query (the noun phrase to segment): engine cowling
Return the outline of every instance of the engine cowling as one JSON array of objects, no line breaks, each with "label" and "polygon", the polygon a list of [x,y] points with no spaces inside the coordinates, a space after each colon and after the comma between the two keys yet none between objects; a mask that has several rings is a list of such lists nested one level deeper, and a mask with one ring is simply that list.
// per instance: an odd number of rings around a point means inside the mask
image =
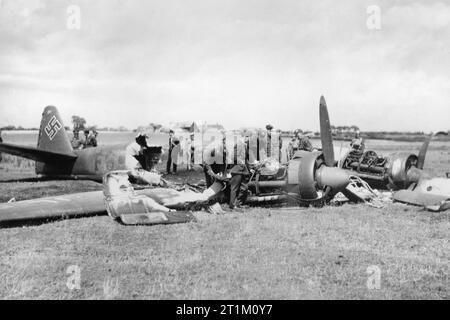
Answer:
[{"label": "engine cowling", "polygon": [[332,194],[336,194],[346,188],[350,180],[350,175],[344,170],[334,167],[327,167],[324,162],[323,154],[319,152],[315,152],[297,151],[289,163],[288,172],[288,189],[292,192],[298,193],[301,199],[308,200],[315,200],[321,198],[321,193],[329,188]]},{"label": "engine cowling", "polygon": [[389,175],[390,182],[394,184],[396,188],[401,189],[408,188],[411,183],[417,182],[418,177],[416,178],[409,174],[410,170],[415,167],[417,167],[418,158],[416,154],[400,153],[399,154],[395,154],[389,157],[386,165],[387,171],[388,177]]}]

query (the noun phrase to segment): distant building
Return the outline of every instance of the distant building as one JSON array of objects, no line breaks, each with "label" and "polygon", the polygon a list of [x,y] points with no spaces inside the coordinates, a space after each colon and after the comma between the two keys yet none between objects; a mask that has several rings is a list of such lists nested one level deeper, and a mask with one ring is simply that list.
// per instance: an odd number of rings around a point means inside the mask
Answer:
[{"label": "distant building", "polygon": [[224,128],[223,125],[219,124],[207,124],[206,127],[206,129],[209,129],[221,131],[225,129]]},{"label": "distant building", "polygon": [[356,135],[354,134],[360,133],[360,131],[359,127],[355,126],[331,126],[331,128],[332,134],[337,136],[340,135]]},{"label": "distant building", "polygon": [[134,131],[139,132],[145,132],[158,133],[161,131],[162,127],[162,125],[154,123],[150,123],[149,125],[145,126],[140,126]]}]

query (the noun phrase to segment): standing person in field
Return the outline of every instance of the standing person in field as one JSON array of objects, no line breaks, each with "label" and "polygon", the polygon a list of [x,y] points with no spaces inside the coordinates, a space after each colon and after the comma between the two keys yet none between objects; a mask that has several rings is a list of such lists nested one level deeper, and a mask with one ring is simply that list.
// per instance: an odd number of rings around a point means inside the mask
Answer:
[{"label": "standing person in field", "polygon": [[193,134],[189,135],[191,136],[185,138],[185,153],[184,151],[185,158],[184,156],[187,166],[187,170],[190,171],[192,170],[193,164]]},{"label": "standing person in field", "polygon": [[175,137],[173,139],[174,146],[173,147],[171,156],[172,160],[172,165],[173,173],[175,174],[177,173],[177,169],[179,158],[179,156],[181,152],[181,146],[179,138]]},{"label": "standing person in field", "polygon": [[308,137],[309,136],[307,136],[300,133],[298,135],[298,150],[310,152],[312,152],[314,149]]},{"label": "standing person in field", "polygon": [[294,137],[292,137],[292,138],[288,145],[287,152],[287,160],[289,161],[293,157],[295,153],[298,149],[298,143],[297,136],[296,133]]},{"label": "standing person in field", "polygon": [[175,148],[174,139],[174,132],[175,131],[171,130],[169,132],[169,141],[168,152],[168,156],[166,168],[166,174],[171,174],[172,160],[172,153],[174,146]]},{"label": "standing person in field", "polygon": [[240,206],[241,202],[245,202],[247,191],[244,192],[244,194],[241,194],[241,186],[244,179],[247,179],[251,172],[249,167],[248,160],[248,148],[236,148],[235,152],[236,156],[235,165],[231,168],[229,172],[231,176],[229,187],[229,200],[228,205],[230,210],[234,210],[235,208]]},{"label": "standing person in field", "polygon": [[[2,131],[0,131],[0,143],[3,143],[2,135]],[[0,163],[2,160],[2,155],[0,152]]]},{"label": "standing person in field", "polygon": [[272,157],[273,156],[271,151],[272,147],[272,133],[273,127],[271,124],[267,124],[266,127],[267,133],[266,131],[267,137],[267,141],[266,154],[268,158]]},{"label": "standing person in field", "polygon": [[278,154],[278,160],[281,164],[282,160],[282,153],[283,143],[282,132],[279,128],[277,131],[277,133],[279,142],[278,143],[278,149],[279,147]]},{"label": "standing person in field", "polygon": [[90,142],[93,147],[97,147],[98,146],[97,135],[98,137],[98,132],[95,130],[92,131],[92,136],[90,138]]},{"label": "standing person in field", "polygon": [[355,133],[355,137],[352,141],[350,145],[352,149],[352,151],[363,154],[365,147],[365,142],[363,138],[362,139],[359,132],[357,132]]},{"label": "standing person in field", "polygon": [[85,131],[85,137],[86,135],[85,142],[85,148],[92,147],[97,147],[97,136],[98,134],[96,130],[91,130],[93,131]]},{"label": "standing person in field", "polygon": [[74,129],[73,132],[73,137],[71,141],[72,148],[75,150],[83,149],[84,145],[79,136],[79,131],[78,129]]}]

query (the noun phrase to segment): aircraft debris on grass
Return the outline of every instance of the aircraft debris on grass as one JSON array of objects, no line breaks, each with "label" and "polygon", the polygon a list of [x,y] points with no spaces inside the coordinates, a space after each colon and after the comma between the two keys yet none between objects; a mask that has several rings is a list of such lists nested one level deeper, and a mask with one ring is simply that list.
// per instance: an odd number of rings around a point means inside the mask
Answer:
[{"label": "aircraft debris on grass", "polygon": [[[165,186],[154,186],[134,188],[130,182],[129,173],[120,166],[120,160],[111,160],[112,165],[100,168],[96,166],[106,149],[100,147],[77,151],[71,150],[58,113],[55,107],[47,107],[44,113],[39,136],[38,148],[30,148],[0,143],[0,150],[39,161],[39,173],[56,177],[65,177],[72,178],[79,175],[97,180],[101,174],[104,190],[0,204],[0,226],[25,223],[32,221],[41,221],[106,214],[126,225],[165,224],[186,222],[194,220],[191,211],[209,207],[223,200],[229,181],[217,181],[208,189],[202,192],[182,189],[186,186],[165,183]],[[360,187],[364,189],[365,183],[361,178],[376,178],[368,181],[386,182],[386,187],[393,186],[400,189],[407,189],[394,194],[394,200],[419,205],[425,205],[436,210],[449,209],[450,187],[450,179],[431,179],[426,177],[422,170],[429,141],[425,143],[419,155],[397,155],[390,165],[385,164],[382,178],[378,177],[381,166],[376,162],[366,167],[364,173],[351,166],[343,166],[341,161],[336,161],[331,132],[330,121],[325,99],[321,96],[320,105],[320,119],[322,146],[322,151],[313,152],[297,151],[287,164],[278,164],[275,170],[266,170],[271,161],[262,161],[253,167],[253,175],[242,184],[247,194],[244,204],[251,205],[273,204],[283,202],[294,203],[300,206],[322,206],[328,204],[337,194],[342,194],[351,202],[366,202],[364,198],[352,186],[355,181],[360,183]],[[156,163],[157,155],[154,149],[152,153],[140,160],[150,168]],[[112,153],[111,157],[120,157],[124,148],[116,147],[108,148]]]},{"label": "aircraft debris on grass", "polygon": [[[117,170],[116,162],[110,162],[114,165],[99,169],[96,165],[105,151],[100,147],[77,151],[71,150],[67,136],[64,132],[57,110],[53,107],[47,107],[44,112],[39,139],[38,148],[30,148],[5,144],[0,144],[0,150],[37,160],[39,165],[39,173],[56,177],[65,177],[72,178],[79,175],[97,180],[101,174],[104,182],[103,191],[91,192],[58,196],[17,202],[0,205],[0,224],[16,224],[34,220],[41,221],[63,218],[80,217],[109,213],[113,217],[126,224],[141,224],[172,223],[190,220],[189,211],[195,207],[206,207],[221,201],[229,183],[226,179],[216,183],[203,193],[174,190],[173,186],[141,188],[135,190],[129,181],[129,173],[119,165]],[[244,184],[247,194],[244,204],[257,205],[284,202],[293,202],[302,206],[314,205],[319,206],[326,204],[336,195],[341,192],[353,200],[363,201],[346,188],[351,183],[351,174],[326,162],[325,153],[298,151],[286,165],[279,164],[275,171],[266,169],[268,162],[263,161],[254,167],[253,174]],[[119,157],[123,155],[118,147],[110,147],[111,157]],[[150,167],[155,164],[153,154],[150,158]],[[175,215],[172,210],[184,213]],[[122,184],[117,187],[117,180]]]},{"label": "aircraft debris on grass", "polygon": [[320,104],[320,120],[322,131],[321,137],[323,150],[324,154],[330,165],[333,161],[340,168],[346,170],[352,174],[361,178],[365,181],[373,188],[379,188],[394,191],[393,200],[399,202],[418,206],[422,206],[433,211],[440,211],[450,209],[450,179],[448,173],[446,178],[433,178],[424,172],[424,167],[427,153],[432,137],[430,135],[424,142],[418,154],[404,153],[397,153],[387,156],[379,156],[375,151],[369,150],[362,153],[354,152],[348,150],[341,152],[337,159],[335,159],[335,150],[330,128],[330,121],[327,104],[324,97],[321,97]]},{"label": "aircraft debris on grass", "polygon": [[62,179],[67,180],[71,179],[90,180],[101,182],[104,175],[108,172],[114,170],[125,170],[125,155],[126,145],[113,145],[93,147],[74,151],[57,108],[53,106],[49,106],[44,109],[42,116],[38,138],[37,148],[6,143],[0,143],[0,152],[6,153],[36,161],[35,171],[39,179],[45,180]]}]

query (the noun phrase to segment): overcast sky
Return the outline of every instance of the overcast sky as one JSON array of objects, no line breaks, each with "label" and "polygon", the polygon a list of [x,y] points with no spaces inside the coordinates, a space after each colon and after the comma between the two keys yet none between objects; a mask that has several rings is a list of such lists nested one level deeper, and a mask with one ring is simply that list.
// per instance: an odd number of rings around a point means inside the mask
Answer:
[{"label": "overcast sky", "polygon": [[[38,126],[43,108],[47,105],[57,105],[67,126],[73,113],[85,117],[89,124],[133,127],[151,122],[167,124],[173,121],[191,120],[223,123],[228,128],[263,126],[268,123],[283,129],[300,128],[318,130],[318,109],[320,94],[326,96],[333,125],[358,125],[364,130],[416,130],[433,131],[450,129],[450,1],[347,0],[343,1],[257,0],[179,0],[173,1],[123,0],[0,0],[0,125]],[[367,22],[374,21],[366,8],[376,4],[381,10],[381,29],[368,28]],[[67,11],[70,5],[77,5],[81,10],[80,29],[69,30],[67,23],[73,27],[73,15]]]}]

